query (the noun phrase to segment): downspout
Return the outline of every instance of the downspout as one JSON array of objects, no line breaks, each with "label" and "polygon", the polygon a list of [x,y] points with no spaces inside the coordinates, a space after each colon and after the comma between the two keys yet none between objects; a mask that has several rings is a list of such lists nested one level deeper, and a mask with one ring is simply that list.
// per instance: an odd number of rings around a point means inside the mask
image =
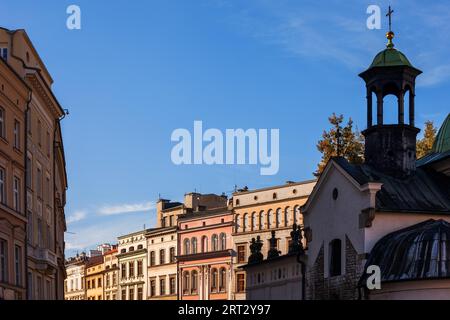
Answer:
[{"label": "downspout", "polygon": [[302,280],[301,287],[302,297],[302,301],[306,300],[305,294],[306,290],[306,265],[302,258],[303,255],[300,252],[297,256],[297,261],[300,265],[301,266]]}]

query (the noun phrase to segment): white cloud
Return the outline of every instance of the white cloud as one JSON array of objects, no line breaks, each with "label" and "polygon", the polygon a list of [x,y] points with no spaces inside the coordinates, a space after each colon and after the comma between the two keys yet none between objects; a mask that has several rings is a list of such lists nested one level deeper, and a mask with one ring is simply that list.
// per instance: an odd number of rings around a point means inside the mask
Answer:
[{"label": "white cloud", "polygon": [[146,203],[129,204],[109,205],[101,207],[98,211],[98,214],[103,216],[118,215],[129,213],[135,213],[147,211],[155,208],[156,207],[154,202],[144,202]]},{"label": "white cloud", "polygon": [[84,220],[87,216],[87,212],[83,210],[78,210],[80,211],[75,211],[74,213],[69,216],[66,222],[68,223],[66,224],[70,224]]}]

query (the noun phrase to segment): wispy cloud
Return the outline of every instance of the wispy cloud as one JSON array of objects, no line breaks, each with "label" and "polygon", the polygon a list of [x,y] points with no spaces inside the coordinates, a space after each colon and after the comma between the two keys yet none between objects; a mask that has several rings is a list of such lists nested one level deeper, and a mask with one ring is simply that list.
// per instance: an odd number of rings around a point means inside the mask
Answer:
[{"label": "wispy cloud", "polygon": [[154,209],[156,207],[154,202],[143,202],[145,203],[129,204],[107,205],[102,207],[98,209],[98,214],[104,216],[118,215],[130,213],[135,213],[142,212]]},{"label": "wispy cloud", "polygon": [[67,220],[67,224],[71,224],[83,220],[87,217],[87,211],[81,210],[77,211],[76,211],[69,216]]}]

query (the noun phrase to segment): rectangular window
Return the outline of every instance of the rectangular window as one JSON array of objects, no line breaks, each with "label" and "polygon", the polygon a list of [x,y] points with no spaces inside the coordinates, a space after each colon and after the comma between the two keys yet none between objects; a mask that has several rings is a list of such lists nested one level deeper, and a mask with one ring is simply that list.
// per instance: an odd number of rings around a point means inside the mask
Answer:
[{"label": "rectangular window", "polygon": [[2,204],[6,204],[6,171],[1,166],[0,168],[0,203]]},{"label": "rectangular window", "polygon": [[172,214],[169,218],[170,222],[170,225],[171,227],[174,226],[174,217]]},{"label": "rectangular window", "polygon": [[117,281],[116,278],[116,273],[115,270],[112,276],[112,282],[113,286],[115,286]]},{"label": "rectangular window", "polygon": [[1,138],[5,138],[5,112],[3,108],[0,108],[0,136]]},{"label": "rectangular window", "polygon": [[41,248],[42,247],[44,246],[43,235],[43,226],[42,219],[40,218],[38,218],[38,244]]},{"label": "rectangular window", "polygon": [[52,248],[52,234],[51,229],[49,225],[47,225],[46,228],[47,244],[47,249],[51,250]]},{"label": "rectangular window", "polygon": [[34,289],[33,282],[33,276],[31,272],[28,272],[28,278],[27,282],[28,286],[28,300],[32,300],[33,298],[33,287]]},{"label": "rectangular window", "polygon": [[16,245],[15,248],[15,282],[17,286],[21,286],[22,284],[22,249],[21,247]]},{"label": "rectangular window", "polygon": [[176,293],[176,281],[175,277],[171,277],[169,280],[170,288],[170,294],[172,295]]},{"label": "rectangular window", "polygon": [[0,239],[0,282],[8,282],[8,245],[6,240]]},{"label": "rectangular window", "polygon": [[150,266],[154,266],[155,264],[155,253],[156,252],[152,251],[150,253]]},{"label": "rectangular window", "polygon": [[237,292],[245,292],[245,274],[237,274]]},{"label": "rectangular window", "polygon": [[20,148],[20,124],[16,119],[14,122],[14,136],[13,147],[19,150]]},{"label": "rectangular window", "polygon": [[129,277],[134,277],[135,275],[134,268],[135,264],[134,261],[130,261],[132,262],[129,262]]},{"label": "rectangular window", "polygon": [[143,274],[143,261],[141,260],[137,262],[137,274],[138,276],[142,276]]},{"label": "rectangular window", "polygon": [[246,246],[244,245],[240,245],[237,247],[238,255],[237,253],[238,259],[238,263],[245,263],[246,261]]},{"label": "rectangular window", "polygon": [[121,292],[121,300],[127,300],[126,293],[126,289],[122,289]]},{"label": "rectangular window", "polygon": [[43,285],[43,281],[41,276],[38,276],[37,279],[37,297],[39,300],[43,300],[44,298],[44,292]]},{"label": "rectangular window", "polygon": [[20,211],[20,179],[16,177],[14,177],[13,184],[13,209],[18,212]]},{"label": "rectangular window", "polygon": [[150,285],[150,296],[153,297],[156,295],[156,282],[155,280],[151,280]]},{"label": "rectangular window", "polygon": [[129,288],[129,300],[133,300],[135,299],[134,294],[134,288]]},{"label": "rectangular window", "polygon": [[8,48],[0,48],[0,58],[4,60],[5,61],[7,61],[8,57]]},{"label": "rectangular window", "polygon": [[121,277],[122,279],[126,278],[126,265],[127,264],[123,263],[121,265]]},{"label": "rectangular window", "polygon": [[143,300],[143,286],[142,288],[141,286],[137,288],[137,300]]},{"label": "rectangular window", "polygon": [[175,248],[173,247],[171,248],[170,249],[170,263],[175,263]]},{"label": "rectangular window", "polygon": [[161,278],[163,279],[160,279],[160,295],[162,296],[166,294],[166,289],[165,289],[166,287],[165,278]]},{"label": "rectangular window", "polygon": [[98,288],[101,288],[102,286],[102,279],[100,278],[98,278],[97,285]]},{"label": "rectangular window", "polygon": [[27,228],[28,238],[28,243],[32,245],[33,245],[34,241],[33,240],[34,233],[33,226],[34,228],[33,213],[30,211],[28,211],[28,224]]},{"label": "rectangular window", "polygon": [[165,251],[166,250],[162,249],[160,251],[160,263],[161,265],[165,264]]},{"label": "rectangular window", "polygon": [[109,288],[110,286],[110,275],[108,274],[104,277],[106,277],[106,287]]}]

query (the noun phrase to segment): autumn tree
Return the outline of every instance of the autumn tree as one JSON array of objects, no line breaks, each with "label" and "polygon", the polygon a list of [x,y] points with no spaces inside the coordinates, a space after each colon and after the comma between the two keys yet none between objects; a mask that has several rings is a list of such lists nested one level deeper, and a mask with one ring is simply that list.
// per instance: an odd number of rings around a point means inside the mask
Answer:
[{"label": "autumn tree", "polygon": [[353,120],[350,118],[345,126],[343,126],[344,119],[343,115],[338,116],[334,113],[329,119],[331,127],[328,131],[323,131],[322,138],[317,144],[317,148],[322,154],[322,158],[317,170],[314,174],[316,176],[320,176],[331,157],[339,156],[343,157],[352,164],[360,164],[364,162],[364,138],[362,134],[356,130],[353,129]]},{"label": "autumn tree", "polygon": [[433,121],[426,121],[425,124],[424,134],[423,138],[418,140],[417,143],[417,157],[418,159],[428,154],[431,150],[433,146],[436,136],[437,130],[435,126],[434,125]]}]

